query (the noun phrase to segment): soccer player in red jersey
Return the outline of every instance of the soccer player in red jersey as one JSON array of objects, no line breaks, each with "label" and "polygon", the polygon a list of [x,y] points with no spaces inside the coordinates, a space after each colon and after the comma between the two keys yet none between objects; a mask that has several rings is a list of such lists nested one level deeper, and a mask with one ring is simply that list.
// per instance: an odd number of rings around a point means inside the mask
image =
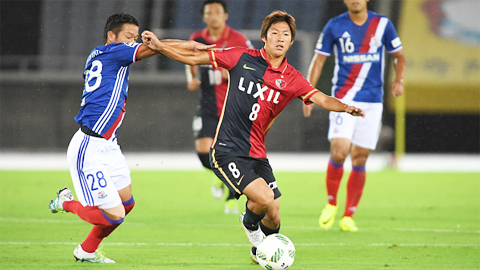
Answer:
[{"label": "soccer player in red jersey", "polygon": [[362,110],[344,103],[333,97],[329,97],[313,87],[297,70],[288,64],[285,55],[295,39],[296,27],[294,18],[286,12],[274,11],[264,19],[261,31],[261,38],[265,45],[261,50],[241,48],[230,48],[219,51],[197,52],[169,46],[159,41],[153,33],[146,31],[142,33],[143,42],[154,50],[180,62],[191,65],[203,65],[210,64],[214,67],[223,67],[229,71],[229,87],[217,130],[210,152],[210,162],[216,174],[235,195],[238,199],[244,193],[247,197],[246,211],[240,215],[241,223],[253,247],[250,254],[253,262],[256,262],[256,247],[266,235],[280,232],[279,198],[281,194],[266,155],[265,136],[275,119],[287,104],[295,98],[300,98],[306,103],[314,103],[327,110],[343,112],[364,117]]},{"label": "soccer player in red jersey", "polygon": [[[196,138],[195,145],[198,157],[204,167],[211,170],[209,159],[209,151],[215,135],[216,129],[223,106],[228,85],[228,74],[226,70],[222,68],[214,68],[210,65],[205,66],[186,66],[187,79],[188,83],[187,86],[190,91],[194,91],[200,88],[201,92],[197,115],[194,118],[192,128]],[[192,34],[189,39],[206,44],[216,44],[215,48],[240,47],[244,47],[253,48],[249,39],[241,33],[229,27],[226,23],[228,16],[228,4],[223,0],[207,0],[202,3],[201,13],[205,22],[207,27]],[[238,207],[233,192],[229,192],[226,201],[224,211],[227,214],[238,214]],[[224,185],[222,181],[217,178],[213,183],[211,189],[212,195],[218,199],[222,197],[224,192]]]}]

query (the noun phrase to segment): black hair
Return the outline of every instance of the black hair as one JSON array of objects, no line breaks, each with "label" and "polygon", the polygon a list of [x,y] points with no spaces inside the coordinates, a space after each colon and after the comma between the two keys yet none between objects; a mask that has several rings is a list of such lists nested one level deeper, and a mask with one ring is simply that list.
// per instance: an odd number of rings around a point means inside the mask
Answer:
[{"label": "black hair", "polygon": [[139,24],[136,18],[131,15],[122,13],[118,13],[120,14],[114,14],[109,17],[105,25],[104,32],[104,42],[108,41],[107,40],[108,32],[111,31],[117,36],[120,31],[122,26],[127,23],[129,24],[133,24],[137,26],[139,26]]},{"label": "black hair", "polygon": [[227,1],[221,0],[205,0],[202,5],[200,11],[201,15],[203,16],[205,6],[209,4],[217,3],[222,5],[223,8],[225,13],[228,13],[228,6],[226,2]]}]

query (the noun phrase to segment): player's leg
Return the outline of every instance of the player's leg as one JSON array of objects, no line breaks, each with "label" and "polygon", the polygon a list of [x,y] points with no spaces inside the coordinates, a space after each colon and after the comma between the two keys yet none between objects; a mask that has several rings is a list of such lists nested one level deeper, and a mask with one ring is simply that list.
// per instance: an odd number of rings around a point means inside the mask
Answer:
[{"label": "player's leg", "polygon": [[370,116],[366,119],[362,118],[358,118],[356,122],[355,132],[352,138],[352,147],[351,151],[352,169],[348,179],[347,188],[347,192],[345,210],[340,224],[340,228],[345,231],[357,231],[358,229],[352,217],[358,207],[364,189],[366,178],[366,165],[370,152],[375,149],[378,140],[381,127],[381,117],[383,107],[381,103],[358,103],[359,107]]},{"label": "player's leg", "polygon": [[326,188],[328,201],[321,214],[319,220],[320,227],[327,230],[333,226],[338,207],[337,206],[337,197],[338,191],[344,172],[344,162],[350,151],[350,139],[353,133],[354,127],[354,119],[351,115],[344,113],[330,112],[330,122],[328,138],[330,141],[330,159],[327,166],[326,179]]}]

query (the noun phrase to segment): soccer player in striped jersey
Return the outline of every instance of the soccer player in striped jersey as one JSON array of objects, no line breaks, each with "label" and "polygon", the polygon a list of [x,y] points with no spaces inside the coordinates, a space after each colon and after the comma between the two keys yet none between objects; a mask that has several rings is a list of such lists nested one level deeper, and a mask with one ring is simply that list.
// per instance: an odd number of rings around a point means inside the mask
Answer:
[{"label": "soccer player in striped jersey", "polygon": [[328,110],[348,113],[355,116],[364,116],[363,110],[348,105],[333,97],[328,96],[315,89],[297,70],[287,63],[285,55],[295,39],[296,27],[294,18],[286,12],[276,11],[264,18],[261,30],[261,36],[264,46],[261,50],[242,48],[229,48],[221,51],[193,52],[171,47],[160,42],[153,33],[146,31],[141,34],[145,44],[175,60],[191,65],[210,65],[227,69],[229,73],[229,87],[215,137],[210,152],[210,162],[215,173],[238,198],[244,193],[247,197],[246,211],[239,218],[250,242],[253,246],[250,253],[252,260],[256,262],[256,247],[266,235],[279,232],[280,226],[279,199],[281,194],[267,158],[265,146],[265,136],[277,116],[293,99],[298,98],[307,103],[312,102]]},{"label": "soccer player in striped jersey", "polygon": [[[197,115],[194,117],[193,126],[194,136],[196,137],[195,146],[199,159],[204,167],[211,170],[209,159],[209,151],[215,135],[216,129],[223,105],[228,85],[227,71],[222,68],[214,68],[210,65],[206,66],[186,66],[187,80],[187,86],[190,91],[194,91],[200,88],[201,92]],[[206,44],[216,44],[215,48],[240,47],[244,47],[253,48],[249,39],[241,33],[229,27],[226,23],[228,16],[228,4],[223,0],[207,0],[202,3],[201,13],[205,22],[207,27],[192,34],[189,39]],[[238,214],[238,207],[233,193],[229,192],[226,201],[224,211],[227,214]],[[211,189],[212,195],[218,199],[222,197],[224,192],[224,184],[217,177],[213,183]]]},{"label": "soccer player in striped jersey", "polygon": [[[367,0],[344,0],[348,11],[328,21],[319,37],[307,78],[312,85],[316,85],[321,74],[326,59],[333,51],[335,55],[335,64],[334,75],[332,79],[332,96],[362,109],[368,117],[362,118],[357,118],[342,112],[330,112],[330,123],[328,135],[331,144],[330,151],[330,158],[327,169],[326,182],[328,201],[319,218],[320,227],[327,230],[333,226],[337,209],[337,194],[344,170],[343,165],[346,158],[350,152],[352,163],[352,169],[348,179],[345,211],[339,225],[341,230],[354,232],[358,229],[352,217],[356,210],[363,192],[366,178],[365,166],[370,152],[375,149],[380,134],[383,105],[383,85],[385,50],[394,57],[396,76],[391,86],[392,95],[396,97],[404,92],[403,82],[405,67],[405,59],[402,51],[403,47],[392,23],[387,17],[372,12],[367,9]],[[312,106],[303,105],[304,115],[308,117],[311,113]]]},{"label": "soccer player in striped jersey", "polygon": [[[100,242],[121,224],[127,214],[131,211],[135,204],[131,189],[130,171],[126,163],[117,141],[117,131],[121,124],[125,113],[125,105],[128,94],[129,65],[145,58],[155,55],[155,51],[140,43],[136,43],[139,33],[138,21],[132,16],[124,13],[112,15],[108,18],[104,30],[104,37],[105,45],[99,46],[92,50],[87,59],[83,75],[85,79],[80,111],[75,118],[80,127],[71,140],[67,153],[72,180],[78,200],[74,200],[72,192],[66,187],[58,191],[56,198],[49,203],[49,209],[52,213],[63,212],[71,212],[93,225],[92,229],[85,240],[77,246],[73,253],[74,257],[82,262],[103,263],[116,263],[105,256],[98,249]],[[165,41],[172,42],[185,49],[202,48],[209,47],[191,42]]]}]

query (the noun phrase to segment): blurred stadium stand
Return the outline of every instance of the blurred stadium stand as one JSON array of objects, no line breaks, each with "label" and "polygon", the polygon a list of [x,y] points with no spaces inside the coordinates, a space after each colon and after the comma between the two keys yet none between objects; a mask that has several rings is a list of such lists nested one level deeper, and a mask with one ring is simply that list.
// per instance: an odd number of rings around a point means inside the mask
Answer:
[{"label": "blurred stadium stand", "polygon": [[[191,33],[204,27],[200,12],[201,0],[98,0],[76,1],[46,0],[1,0],[0,5],[1,32],[0,59],[0,151],[24,151],[28,152],[65,151],[71,136],[78,128],[73,118],[78,111],[83,84],[82,73],[87,54],[96,46],[103,43],[103,29],[106,18],[112,14],[120,12],[130,13],[139,20],[141,30],[150,28],[162,38],[188,39]],[[129,99],[126,117],[119,133],[119,141],[124,151],[177,152],[193,152],[191,121],[196,109],[198,93],[187,92],[183,65],[162,56],[142,61],[131,68]],[[259,30],[264,17],[275,9],[288,11],[296,18],[298,30],[297,40],[287,55],[290,63],[306,75],[316,41],[327,20],[345,11],[342,1],[327,0],[227,0],[230,8],[228,25],[247,34],[257,49],[262,46]],[[479,114],[418,114],[407,114],[407,152],[451,152],[480,153]],[[275,152],[325,152],[330,149],[326,137],[328,126],[328,113],[317,108],[312,118],[304,118],[301,111],[301,103],[298,99],[288,106],[272,127],[267,137],[267,150]],[[384,127],[377,152],[394,151],[394,113],[390,110],[384,110]],[[370,9],[389,16],[395,24],[398,20],[401,0],[370,0]],[[327,61],[324,74],[316,87],[329,94],[333,60],[331,56]],[[445,142],[445,136],[455,138],[455,142]]]}]

